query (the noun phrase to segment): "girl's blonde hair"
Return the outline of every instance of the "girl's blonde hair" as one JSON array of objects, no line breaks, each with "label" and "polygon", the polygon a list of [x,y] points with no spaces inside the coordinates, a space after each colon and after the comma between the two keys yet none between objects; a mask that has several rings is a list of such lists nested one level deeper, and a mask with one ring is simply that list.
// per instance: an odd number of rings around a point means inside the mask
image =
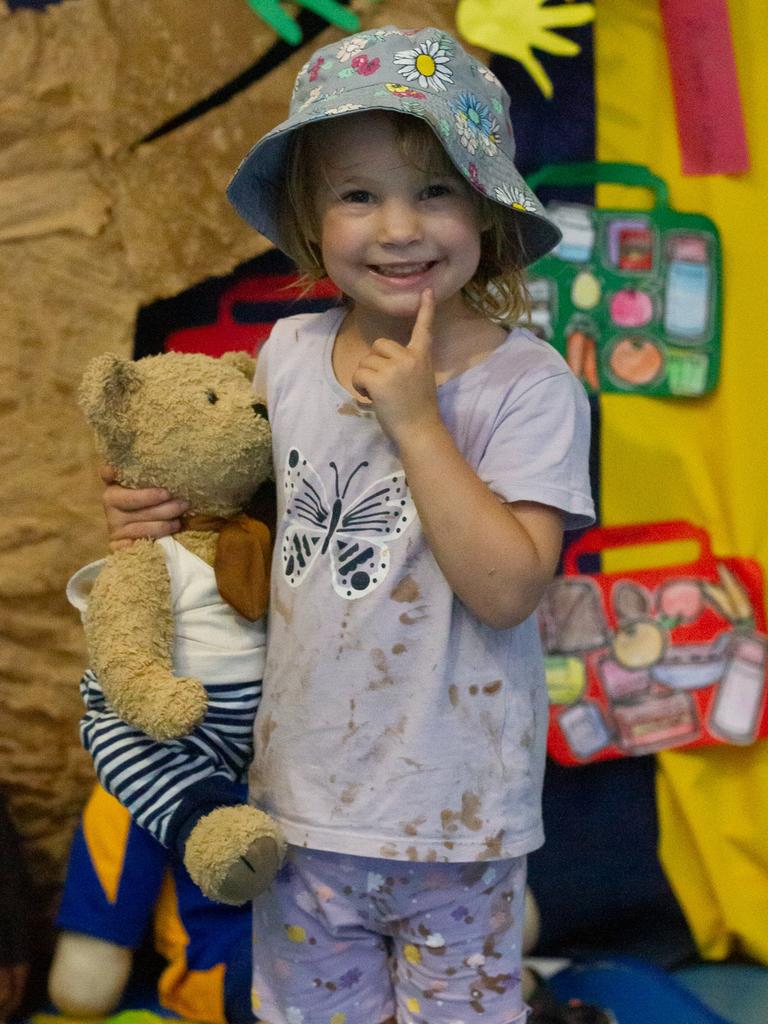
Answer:
[{"label": "girl's blonde hair", "polygon": [[[481,255],[475,275],[462,289],[467,304],[482,315],[503,323],[512,323],[528,318],[530,309],[528,292],[523,272],[525,263],[523,242],[516,213],[472,189],[481,224]],[[322,173],[318,142],[324,126],[322,122],[305,126],[292,134],[286,161],[285,184],[280,196],[279,225],[282,248],[298,267],[301,285],[307,290],[316,282],[327,276],[322,260],[320,245],[320,225],[316,200],[318,175]],[[459,174],[434,133],[422,120],[413,116],[391,113],[401,154],[413,165],[428,174]]]}]

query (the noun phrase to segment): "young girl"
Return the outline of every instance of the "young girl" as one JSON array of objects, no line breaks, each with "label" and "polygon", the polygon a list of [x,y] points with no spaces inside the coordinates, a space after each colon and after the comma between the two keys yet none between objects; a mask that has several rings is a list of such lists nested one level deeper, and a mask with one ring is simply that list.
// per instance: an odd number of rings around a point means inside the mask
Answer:
[{"label": "young girl", "polygon": [[[391,28],[365,32],[321,49],[299,73],[288,119],[256,144],[238,169],[228,193],[239,213],[292,257],[308,278],[331,277],[345,301],[326,313],[291,317],[278,323],[259,357],[258,387],[268,395],[279,506],[264,694],[256,722],[251,798],[280,822],[290,847],[276,883],[255,902],[254,1012],[270,1024],[451,1024],[523,1022],[527,1013],[519,988],[526,854],[543,843],[540,805],[547,723],[547,697],[534,610],[557,565],[563,530],[586,525],[594,516],[587,477],[588,407],[583,390],[555,350],[526,331],[502,326],[520,318],[526,304],[521,269],[555,245],[559,235],[511,162],[514,152],[508,97],[495,77],[440,30],[403,31]],[[105,496],[114,545],[175,530],[184,507],[162,492],[111,488]]]}]

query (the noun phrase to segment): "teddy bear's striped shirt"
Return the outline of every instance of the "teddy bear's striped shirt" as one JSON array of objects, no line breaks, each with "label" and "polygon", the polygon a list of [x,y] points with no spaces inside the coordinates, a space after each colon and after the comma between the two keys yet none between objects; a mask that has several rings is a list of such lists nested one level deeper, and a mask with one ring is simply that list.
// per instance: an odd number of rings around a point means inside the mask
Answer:
[{"label": "teddy bear's striped shirt", "polygon": [[244,782],[253,754],[253,721],[261,696],[261,682],[207,683],[208,707],[204,720],[191,734],[172,740],[156,741],[119,718],[108,704],[95,674],[87,669],[80,683],[81,694],[87,710],[80,723],[81,740],[92,758],[100,783],[129,810],[136,823],[145,828],[165,846],[174,845],[168,829],[187,799],[203,784],[221,781],[227,784]]}]

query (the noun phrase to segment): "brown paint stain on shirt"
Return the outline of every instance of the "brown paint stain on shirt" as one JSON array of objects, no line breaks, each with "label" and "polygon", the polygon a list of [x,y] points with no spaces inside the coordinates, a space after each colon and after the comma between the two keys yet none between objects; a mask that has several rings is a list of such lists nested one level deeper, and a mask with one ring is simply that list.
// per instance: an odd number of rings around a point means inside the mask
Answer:
[{"label": "brown paint stain on shirt", "polygon": [[375,690],[394,685],[394,680],[389,670],[388,660],[384,651],[378,648],[371,650],[371,659],[375,667],[381,674],[380,678],[369,683],[368,690]]},{"label": "brown paint stain on shirt", "polygon": [[482,827],[482,821],[477,814],[481,805],[480,797],[474,793],[467,791],[462,794],[462,803],[461,820],[465,827],[473,831],[479,831]]},{"label": "brown paint stain on shirt", "polygon": [[500,692],[502,685],[501,680],[496,680],[492,682],[485,684],[481,687],[477,684],[470,684],[468,687],[468,691],[471,696],[476,696],[481,692],[485,695],[492,696]]},{"label": "brown paint stain on shirt", "polygon": [[276,596],[272,607],[276,613],[282,617],[286,623],[290,624],[292,622],[293,614],[293,607],[282,602],[279,596]]},{"label": "brown paint stain on shirt", "polygon": [[392,600],[401,603],[414,603],[420,596],[420,590],[415,580],[410,576],[406,576],[394,587],[390,595]]},{"label": "brown paint stain on shirt", "polygon": [[459,823],[471,831],[479,831],[482,827],[482,820],[477,816],[481,803],[480,797],[474,793],[467,791],[462,794],[462,802],[461,811],[446,809],[441,812],[441,823],[445,832],[454,833],[458,831]]},{"label": "brown paint stain on shirt", "polygon": [[347,725],[347,731],[342,738],[342,742],[344,742],[350,738],[359,730],[359,726],[355,723],[354,719],[356,707],[356,702],[354,699],[350,699],[350,716]]},{"label": "brown paint stain on shirt", "polygon": [[403,612],[399,617],[400,622],[405,625],[413,625],[421,621],[427,617],[426,611],[427,605],[422,605],[415,608],[412,613]]},{"label": "brown paint stain on shirt", "polygon": [[459,703],[459,694],[458,687],[454,684],[449,685],[448,693],[449,701],[452,707],[457,707]]},{"label": "brown paint stain on shirt", "polygon": [[265,751],[270,742],[272,735],[278,724],[269,712],[261,722],[259,727],[259,731],[262,747]]},{"label": "brown paint stain on shirt", "polygon": [[340,795],[340,801],[345,804],[348,805],[352,804],[356,798],[362,786],[362,783],[352,783],[343,790]]},{"label": "brown paint stain on shirt", "polygon": [[530,747],[533,741],[534,735],[532,730],[528,729],[522,736],[520,741],[520,745],[524,750]]},{"label": "brown paint stain on shirt", "polygon": [[512,979],[512,975],[508,974],[490,975],[485,972],[482,968],[479,968],[480,979],[480,983],[483,989],[499,994],[504,994],[507,990]]},{"label": "brown paint stain on shirt", "polygon": [[453,811],[449,809],[443,809],[441,812],[441,822],[444,832],[453,833],[458,832],[458,826],[456,822],[458,815]]},{"label": "brown paint stain on shirt", "polygon": [[364,414],[362,412],[353,402],[344,402],[337,407],[337,414],[344,416],[349,416],[358,417]]},{"label": "brown paint stain on shirt", "polygon": [[495,836],[486,837],[484,841],[486,849],[486,856],[490,859],[501,859],[502,855],[502,841],[505,830],[501,829]]},{"label": "brown paint stain on shirt", "polygon": [[399,655],[405,652],[407,648],[404,644],[398,643],[393,646],[391,650],[394,655]]},{"label": "brown paint stain on shirt", "polygon": [[423,815],[411,821],[401,823],[401,826],[405,834],[413,836],[418,834],[419,827],[425,823],[426,819]]}]

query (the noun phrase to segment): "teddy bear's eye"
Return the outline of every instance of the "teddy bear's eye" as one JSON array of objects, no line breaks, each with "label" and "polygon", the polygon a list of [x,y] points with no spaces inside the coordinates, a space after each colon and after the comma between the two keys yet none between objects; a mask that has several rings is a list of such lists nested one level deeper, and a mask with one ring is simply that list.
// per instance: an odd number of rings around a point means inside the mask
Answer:
[{"label": "teddy bear's eye", "polygon": [[254,403],[252,406],[254,413],[258,416],[268,421],[268,413],[267,408],[264,404],[260,403]]},{"label": "teddy bear's eye", "polygon": [[211,390],[207,390],[207,399],[210,404],[215,404],[218,400],[218,396],[215,391]]}]

